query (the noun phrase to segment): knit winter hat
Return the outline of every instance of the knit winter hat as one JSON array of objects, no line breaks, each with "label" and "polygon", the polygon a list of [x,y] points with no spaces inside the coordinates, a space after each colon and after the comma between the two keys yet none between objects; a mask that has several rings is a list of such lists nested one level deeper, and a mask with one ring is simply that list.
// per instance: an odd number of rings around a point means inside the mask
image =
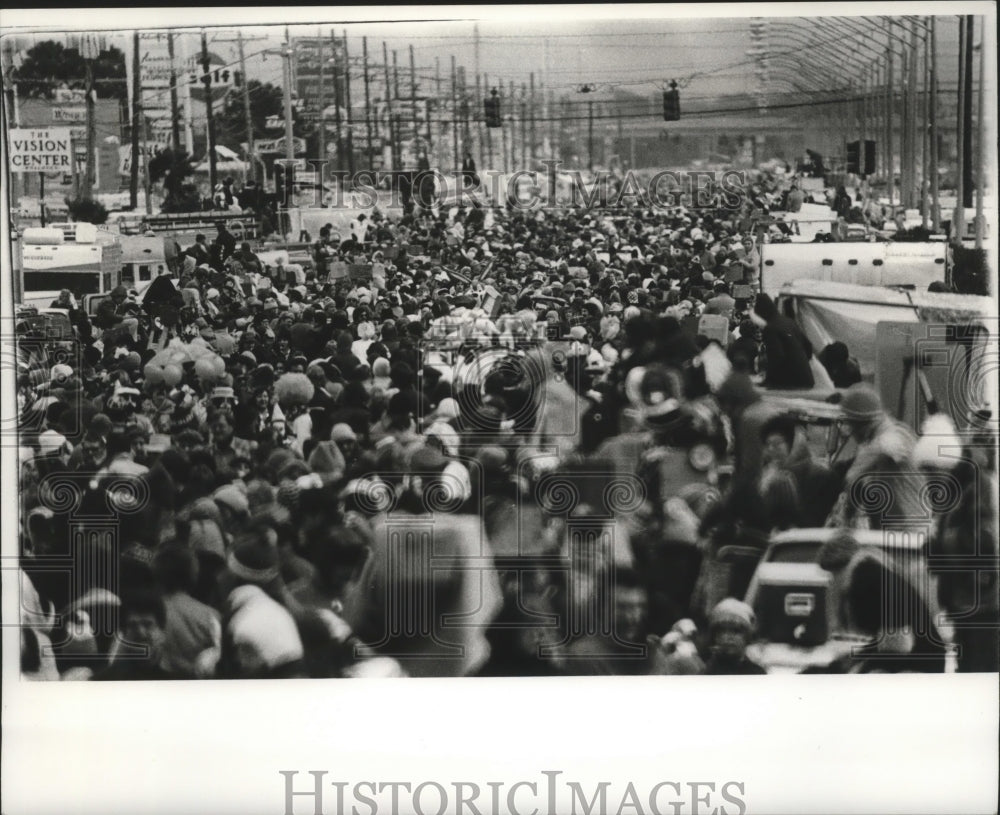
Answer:
[{"label": "knit winter hat", "polygon": [[861,421],[868,421],[879,418],[883,411],[880,397],[871,385],[863,382],[859,382],[849,387],[845,393],[841,403],[841,409],[845,417],[850,420]]},{"label": "knit winter hat", "polygon": [[188,546],[196,552],[203,552],[215,555],[222,559],[226,558],[225,545],[225,540],[218,524],[208,519],[190,520],[188,531]]},{"label": "knit winter hat", "polygon": [[249,502],[245,493],[238,487],[232,484],[228,484],[217,489],[212,496],[214,501],[220,505],[225,506],[237,515],[243,516],[249,514]]},{"label": "knit winter hat", "polygon": [[722,626],[732,626],[740,628],[751,634],[756,627],[756,617],[751,607],[744,602],[733,598],[726,598],[714,607],[709,616],[709,628],[713,629]]},{"label": "knit winter hat", "polygon": [[335,442],[339,442],[351,440],[357,440],[357,436],[351,425],[344,423],[336,423],[331,430],[331,440]]},{"label": "knit winter hat", "polygon": [[277,546],[277,534],[268,528],[266,536],[249,535],[237,541],[230,552],[227,562],[229,570],[240,579],[256,584],[265,584],[279,576],[279,558]]}]

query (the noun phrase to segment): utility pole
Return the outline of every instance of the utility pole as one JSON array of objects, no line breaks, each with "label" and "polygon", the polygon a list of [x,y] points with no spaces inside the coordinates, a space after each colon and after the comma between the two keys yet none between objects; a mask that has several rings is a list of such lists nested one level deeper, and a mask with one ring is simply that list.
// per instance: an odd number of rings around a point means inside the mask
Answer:
[{"label": "utility pole", "polygon": [[984,111],[985,55],[987,44],[987,34],[985,26],[985,16],[980,16],[980,38],[979,71],[977,99],[978,106],[977,113],[977,148],[976,193],[975,204],[976,208],[975,237],[975,245],[977,250],[982,250],[985,233],[984,207],[985,167],[985,130]]},{"label": "utility pole", "polygon": [[142,138],[142,153],[144,176],[145,210],[147,215],[152,215],[152,188],[151,179],[149,171],[148,127],[148,122],[143,113],[141,116]]},{"label": "utility pole", "polygon": [[395,49],[393,52],[393,95],[397,101],[401,101],[399,90],[398,58],[398,53]]},{"label": "utility pole", "polygon": [[[441,84],[440,61],[440,57],[435,57],[435,92],[434,101],[437,111],[444,109],[441,103]],[[427,123],[428,141],[432,141],[433,133],[431,123],[431,104],[428,98],[427,107]],[[435,152],[438,163],[440,163],[440,156],[435,143]]]},{"label": "utility pole", "polygon": [[[492,141],[491,128],[485,126],[486,146],[486,154],[485,169],[493,169],[493,160]],[[483,74],[483,83],[484,95],[489,93],[489,84],[487,75]],[[477,111],[484,105],[482,99],[477,99]]]},{"label": "utility pole", "polygon": [[256,159],[255,140],[251,113],[250,100],[242,31],[238,30],[237,36],[238,50],[240,65],[243,104],[248,147],[247,174],[249,179],[254,180],[256,173]]},{"label": "utility pole", "polygon": [[551,158],[560,161],[562,160],[562,134],[560,121],[556,113],[556,103],[555,90],[550,88],[549,93],[548,118],[549,116],[550,137],[552,148],[552,154]]},{"label": "utility pole", "polygon": [[965,49],[963,99],[962,105],[963,127],[963,162],[961,170],[963,181],[963,197],[959,205],[970,209],[973,205],[973,145],[972,140],[973,132],[973,80],[974,16],[966,15],[964,20],[965,24]]},{"label": "utility pole", "polygon": [[902,108],[901,112],[902,126],[900,180],[901,178],[900,203],[905,208],[910,208],[912,199],[912,185],[910,176],[911,166],[910,160],[912,136],[910,129],[910,111],[909,82],[912,72],[910,62],[910,55],[901,39],[901,46],[903,50],[901,56],[901,94]]},{"label": "utility pole", "polygon": [[140,34],[135,30],[133,34],[132,75],[133,84],[132,91],[131,151],[130,174],[130,207],[134,212],[138,206],[139,169],[140,151],[140,125],[142,114],[141,83]]},{"label": "utility pole", "polygon": [[504,90],[502,81],[498,83],[499,91],[499,98],[501,102],[500,133],[501,140],[500,147],[501,168],[505,173],[508,172],[508,134],[507,129],[504,125],[504,116],[503,111],[509,109],[510,105],[504,98]]},{"label": "utility pole", "polygon": [[933,231],[937,232],[940,228],[939,182],[938,174],[939,158],[939,137],[937,123],[937,99],[938,89],[936,59],[936,18],[932,14],[929,18],[930,30],[929,34],[930,42],[930,85],[929,124],[930,146],[930,169],[932,224]]},{"label": "utility pole", "polygon": [[[416,75],[415,66],[414,47],[411,42],[409,49],[411,106],[412,124],[414,139],[414,148],[416,153],[416,146],[419,140]],[[425,147],[425,152],[430,150],[430,144]]]},{"label": "utility pole", "polygon": [[[401,169],[402,163],[402,142],[403,138],[400,126],[401,122],[398,112],[394,118],[395,136],[394,141],[394,145],[396,152],[396,163]],[[393,90],[396,101],[402,103],[399,91],[399,83],[398,58],[397,51],[393,50]]]},{"label": "utility pole", "polygon": [[911,208],[914,204],[921,188],[918,176],[919,165],[916,159],[920,142],[917,137],[917,77],[919,71],[917,29],[915,21],[911,21],[910,52],[911,71],[909,77],[909,94],[910,98],[909,109],[910,146],[909,165]]},{"label": "utility pole", "polygon": [[536,139],[536,100],[535,75],[532,71],[530,74],[530,94],[528,107],[530,119],[530,158],[533,166],[536,159],[537,142]]},{"label": "utility pole", "polygon": [[594,116],[593,113],[593,101],[588,99],[588,170],[593,172],[594,164],[593,131]]},{"label": "utility pole", "polygon": [[394,114],[394,141],[397,146],[396,159],[396,165],[401,169],[403,164],[402,157],[402,139],[401,135],[402,131],[400,114]]},{"label": "utility pole", "polygon": [[293,52],[288,29],[286,25],[285,47],[283,51],[285,78],[283,90],[284,113],[285,123],[286,160],[295,161],[295,149],[293,133],[292,88],[293,75],[292,64]]},{"label": "utility pole", "polygon": [[[86,97],[86,150],[85,176],[82,199],[88,200],[92,199],[96,178],[96,105],[93,72],[93,59],[97,54],[92,54],[85,57]],[[39,195],[41,201],[43,196]]]},{"label": "utility pole", "polygon": [[[179,105],[175,59],[174,36],[173,32],[168,30],[167,35],[168,54],[170,65],[170,92],[171,114],[171,145],[175,153],[180,152],[180,134]],[[245,79],[245,69],[241,61],[241,70]],[[242,56],[242,44],[241,46],[241,58]]]},{"label": "utility pole", "polygon": [[344,170],[344,143],[342,125],[342,115],[341,110],[343,101],[341,72],[339,62],[334,51],[333,83],[334,87],[335,115],[336,145],[337,159],[336,165],[339,172]]},{"label": "utility pole", "polygon": [[527,169],[527,147],[528,143],[527,132],[527,92],[526,85],[522,82],[521,91],[520,116],[521,132],[521,169]]},{"label": "utility pole", "polygon": [[459,138],[460,148],[464,158],[464,151],[468,150],[471,156],[476,154],[474,147],[472,133],[470,125],[469,91],[466,79],[467,75],[464,66],[457,67],[459,84],[458,95],[459,106],[461,113],[461,129]]},{"label": "utility pole", "polygon": [[372,131],[370,91],[367,37],[362,37],[363,55],[363,72],[365,103],[365,117],[367,146],[368,170],[372,169],[373,157],[373,136]]},{"label": "utility pole", "polygon": [[922,215],[922,226],[925,230],[930,228],[934,203],[931,193],[930,134],[931,121],[930,106],[930,38],[929,27],[925,27],[923,42],[923,91],[921,96],[922,102],[922,119],[925,124],[922,128],[921,151],[922,182],[920,189],[920,207]]},{"label": "utility pole", "polygon": [[217,157],[215,149],[215,131],[211,90],[211,78],[209,56],[207,46],[207,33],[202,29],[201,36],[201,60],[204,73],[203,80],[205,87],[206,100],[207,144],[210,178],[210,185],[213,195],[217,182]]},{"label": "utility pole", "polygon": [[[472,120],[477,123],[476,130],[476,139],[478,148],[480,167],[487,170],[491,165],[487,162],[486,142],[483,137],[484,136],[481,121],[481,110],[486,87],[487,87],[484,80],[481,85],[481,78],[477,72],[475,75],[475,95],[471,109],[472,116]],[[487,129],[486,135],[486,139],[489,139],[489,133]]]},{"label": "utility pole", "polygon": [[893,141],[895,96],[893,84],[893,73],[894,53],[892,49],[891,34],[891,20],[887,24],[888,34],[886,48],[887,70],[887,76],[885,97],[886,101],[886,125],[887,169],[887,182],[890,208],[894,206],[895,170],[895,161]]},{"label": "utility pole", "polygon": [[387,122],[389,130],[390,146],[390,154],[393,170],[398,169],[398,162],[396,161],[395,144],[395,139],[392,132],[393,128],[392,93],[392,87],[390,81],[390,75],[387,45],[383,40],[383,61],[385,77],[387,115]]},{"label": "utility pole", "polygon": [[956,204],[952,219],[950,239],[955,243],[960,244],[964,233],[964,147],[965,143],[964,132],[965,119],[963,105],[965,94],[966,74],[964,69],[966,58],[966,50],[971,47],[966,36],[965,18],[959,17],[959,73],[957,115],[957,139]]},{"label": "utility pole", "polygon": [[513,172],[516,168],[516,136],[517,130],[515,118],[516,107],[514,81],[509,81],[509,95],[510,99],[509,103],[510,117],[510,134],[509,138],[510,148],[510,171]]},{"label": "utility pole", "polygon": [[347,120],[347,155],[349,172],[352,178],[355,172],[353,134],[353,109],[351,95],[351,86],[350,63],[347,39],[347,33],[345,28],[342,40],[344,67],[344,86],[346,101],[345,109]]},{"label": "utility pole", "polygon": [[480,36],[478,23],[475,23],[473,31],[474,43],[474,71],[477,78],[480,76]]},{"label": "utility pole", "polygon": [[457,87],[457,74],[456,59],[454,55],[451,55],[451,94],[452,128],[453,166],[457,173],[462,165],[462,158],[459,153],[459,109]]},{"label": "utility pole", "polygon": [[[321,26],[317,32],[317,44],[319,68],[318,73],[318,98],[317,102],[319,110],[318,157],[320,162],[324,162],[326,158],[326,132],[325,109],[326,105],[325,96],[325,57],[323,48],[324,38]],[[320,187],[320,197],[322,201],[323,191]],[[320,179],[322,182],[322,172]]]}]

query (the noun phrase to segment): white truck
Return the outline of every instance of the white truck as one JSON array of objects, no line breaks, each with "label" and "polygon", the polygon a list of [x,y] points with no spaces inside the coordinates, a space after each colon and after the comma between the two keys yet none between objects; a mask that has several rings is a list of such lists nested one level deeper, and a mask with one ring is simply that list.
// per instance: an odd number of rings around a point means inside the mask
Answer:
[{"label": "white truck", "polygon": [[845,242],[801,244],[791,243],[764,244],[761,249],[761,290],[772,296],[777,295],[785,284],[804,279],[867,286],[887,287],[910,286],[924,292],[932,282],[946,280],[947,244],[937,241],[924,242]]},{"label": "white truck", "polygon": [[122,248],[116,236],[89,224],[59,224],[44,228],[26,228],[18,244],[20,251],[22,305],[46,308],[62,289],[67,289],[81,302],[86,295],[108,293],[122,282]]}]

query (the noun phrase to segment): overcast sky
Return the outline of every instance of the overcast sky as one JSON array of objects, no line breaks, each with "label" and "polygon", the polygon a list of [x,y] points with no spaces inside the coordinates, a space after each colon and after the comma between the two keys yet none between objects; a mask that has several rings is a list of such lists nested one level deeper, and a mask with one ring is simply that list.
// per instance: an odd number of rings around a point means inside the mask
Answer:
[{"label": "overcast sky", "polygon": [[[491,20],[481,22],[369,24],[335,26],[339,35],[346,30],[351,56],[360,57],[362,37],[368,37],[369,59],[382,67],[382,41],[386,42],[391,57],[396,49],[401,70],[409,65],[409,47],[412,43],[418,72],[432,81],[437,58],[445,82],[450,72],[451,55],[473,77],[476,63],[475,31],[478,27],[479,71],[520,87],[534,71],[536,82],[561,93],[570,92],[583,83],[597,83],[601,89],[622,88],[645,94],[673,78],[679,80],[689,98],[753,91],[755,86],[753,63],[746,53],[751,44],[750,18],[719,18],[514,22]],[[805,18],[769,19],[767,42],[772,51],[791,51],[806,39],[823,43],[814,56],[794,55],[799,58],[828,66],[849,39],[830,28],[831,21],[811,22]],[[955,73],[957,62],[957,17],[951,16],[939,24],[939,57],[942,61],[942,80]],[[277,84],[281,79],[281,65],[277,57],[254,57],[247,72]],[[267,36],[267,40],[246,49],[248,53],[267,46],[277,46],[284,37],[284,28],[244,28],[244,35]],[[291,36],[329,34],[330,25],[289,27]],[[789,70],[785,62],[771,69],[775,75]],[[875,21],[862,20],[866,24],[875,32]]]},{"label": "overcast sky", "polygon": [[[456,16],[466,13],[469,19],[458,21],[331,24],[332,10],[326,7],[300,9],[255,8],[223,14],[207,13],[197,23],[223,22],[209,30],[209,49],[236,63],[236,30],[243,32],[249,76],[279,85],[282,79],[281,57],[263,52],[280,46],[285,36],[285,25],[245,25],[254,19],[286,19],[296,22],[288,28],[292,37],[347,32],[351,57],[361,57],[362,36],[368,38],[370,63],[381,71],[383,40],[398,56],[401,75],[409,66],[409,46],[413,44],[418,72],[432,89],[437,59],[444,83],[448,82],[452,54],[474,82],[478,39],[479,72],[520,87],[534,71],[536,82],[562,95],[585,83],[597,84],[599,90],[626,89],[645,95],[672,79],[678,79],[688,99],[755,91],[753,59],[745,53],[751,44],[750,17],[709,17],[718,11],[687,11],[700,16],[677,19],[683,9],[651,6],[640,9],[643,19],[630,18],[625,7],[560,7],[543,12],[507,6],[504,11],[457,7],[428,9],[429,16]],[[830,66],[850,59],[849,24],[825,19],[764,17],[769,27],[765,40],[771,52],[788,54],[773,63],[774,90],[781,89],[780,78],[796,78],[796,62],[811,63],[834,80],[838,79]],[[956,74],[958,16],[950,15],[938,18],[938,49],[942,86],[953,85]],[[192,25],[190,10],[177,9],[175,14],[138,15],[132,24],[147,29]],[[382,9],[344,9],[337,12],[363,19],[387,19],[415,13],[389,7]],[[867,26],[884,43],[877,18],[855,18],[855,24]],[[113,25],[125,25],[129,10],[99,16]],[[795,51],[805,40],[820,43],[813,54]],[[198,36],[188,37],[191,49],[198,48]],[[865,50],[855,53],[854,61],[865,59]],[[609,19],[592,19],[600,15],[615,15]]]}]

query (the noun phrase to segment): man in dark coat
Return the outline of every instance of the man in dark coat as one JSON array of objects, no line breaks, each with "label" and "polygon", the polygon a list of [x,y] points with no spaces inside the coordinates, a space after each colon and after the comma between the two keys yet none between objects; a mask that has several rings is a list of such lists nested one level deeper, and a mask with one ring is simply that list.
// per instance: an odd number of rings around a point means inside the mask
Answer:
[{"label": "man in dark coat", "polygon": [[766,361],[766,373],[764,386],[768,388],[810,388],[814,386],[814,379],[810,364],[813,347],[798,325],[790,318],[780,315],[774,303],[768,295],[761,293],[755,300],[754,313],[762,325],[761,337]]}]

